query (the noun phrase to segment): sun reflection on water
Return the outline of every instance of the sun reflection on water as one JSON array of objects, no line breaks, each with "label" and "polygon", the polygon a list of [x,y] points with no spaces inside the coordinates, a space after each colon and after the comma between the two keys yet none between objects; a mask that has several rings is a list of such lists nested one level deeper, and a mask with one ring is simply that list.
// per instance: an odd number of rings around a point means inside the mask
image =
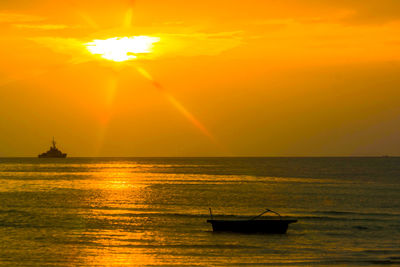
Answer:
[{"label": "sun reflection on water", "polygon": [[148,248],[144,248],[148,243],[159,239],[157,234],[152,231],[146,230],[144,226],[148,219],[143,210],[149,209],[147,195],[143,191],[147,186],[141,178],[135,179],[135,174],[131,170],[141,167],[130,164],[100,164],[95,167],[99,171],[91,172],[91,183],[87,185],[89,190],[95,192],[90,199],[87,200],[91,207],[90,213],[85,215],[89,221],[93,221],[94,226],[82,234],[92,238],[95,246],[87,247],[82,252],[84,264],[100,266],[133,266],[156,265],[157,261],[154,253]]}]

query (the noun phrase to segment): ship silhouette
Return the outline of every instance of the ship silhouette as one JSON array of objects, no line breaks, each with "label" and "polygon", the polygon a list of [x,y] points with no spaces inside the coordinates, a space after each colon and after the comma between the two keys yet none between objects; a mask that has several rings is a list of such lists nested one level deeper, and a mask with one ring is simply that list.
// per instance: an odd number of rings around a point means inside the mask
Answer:
[{"label": "ship silhouette", "polygon": [[52,145],[48,151],[38,155],[39,158],[66,158],[67,154],[66,153],[62,153],[56,146],[56,142],[55,141],[53,136],[53,138]]}]

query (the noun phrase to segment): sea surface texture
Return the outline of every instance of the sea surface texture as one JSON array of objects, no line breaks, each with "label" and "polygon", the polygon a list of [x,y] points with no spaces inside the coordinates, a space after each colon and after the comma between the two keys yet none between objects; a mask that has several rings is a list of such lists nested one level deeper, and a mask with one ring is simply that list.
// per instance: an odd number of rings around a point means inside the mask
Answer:
[{"label": "sea surface texture", "polygon": [[[390,157],[375,158],[132,158],[0,159],[0,266],[141,266],[176,265],[199,266],[310,265],[400,265],[400,158]],[[291,224],[287,233],[283,235],[222,233],[213,233],[211,227],[206,221],[209,217],[209,206],[213,211],[215,218],[251,218],[268,208],[278,212],[283,216],[298,219],[297,223]]]}]

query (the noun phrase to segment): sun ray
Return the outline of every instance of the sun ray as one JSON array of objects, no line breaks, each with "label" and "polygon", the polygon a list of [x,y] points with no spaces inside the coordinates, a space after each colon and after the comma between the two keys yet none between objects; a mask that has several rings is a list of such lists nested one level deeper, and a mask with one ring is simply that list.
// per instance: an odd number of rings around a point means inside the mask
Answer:
[{"label": "sun ray", "polygon": [[[94,40],[91,42],[83,44],[87,49],[90,52],[94,55],[98,55],[102,58],[110,61],[119,62],[131,61],[137,59],[138,55],[152,52],[153,44],[160,41],[160,38],[148,36],[133,36],[131,37],[115,37],[103,40]],[[211,133],[187,108],[171,94],[167,91],[165,87],[153,78],[151,74],[143,68],[135,65],[137,71],[144,77],[152,83],[154,87],[158,89],[171,104],[196,128],[205,136],[222,150],[227,153],[227,151],[217,140]]]},{"label": "sun ray", "polygon": [[182,114],[198,129],[206,136],[215,143],[218,143],[214,136],[210,133],[208,129],[197,119],[196,119],[194,115],[187,110],[176,98],[164,90],[163,91],[163,92],[167,98],[181,113]]},{"label": "sun ray", "polygon": [[71,4],[75,10],[76,14],[82,18],[88,25],[94,29],[98,30],[100,28],[98,24],[86,13],[79,9],[79,8],[77,4],[78,3],[70,2],[70,6]]},{"label": "sun ray", "polygon": [[128,29],[131,28],[132,22],[133,13],[133,9],[131,8],[129,8],[125,15],[124,20],[124,27]]},{"label": "sun ray", "polygon": [[124,21],[124,27],[128,29],[131,28],[132,24],[133,14],[133,7],[135,3],[135,1],[133,0],[130,1],[130,6],[126,12],[125,14]]},{"label": "sun ray", "polygon": [[102,150],[104,146],[104,142],[107,134],[110,122],[113,116],[114,108],[114,102],[115,94],[117,90],[118,86],[118,78],[115,74],[111,75],[106,84],[107,84],[105,99],[103,110],[99,112],[99,116],[98,121],[99,119],[100,126],[97,138],[97,144],[95,148],[95,154],[100,156]]},{"label": "sun ray", "polygon": [[90,26],[94,29],[98,30],[100,28],[98,24],[85,13],[82,11],[78,11],[80,10],[76,11],[79,16]]},{"label": "sun ray", "polygon": [[222,148],[222,146],[204,125],[191,113],[172,95],[158,82],[144,69],[142,67],[136,66],[137,71],[144,77],[147,79],[152,82],[152,83],[158,90],[164,94],[164,95],[173,106],[187,119],[199,130],[215,144],[219,147]]}]

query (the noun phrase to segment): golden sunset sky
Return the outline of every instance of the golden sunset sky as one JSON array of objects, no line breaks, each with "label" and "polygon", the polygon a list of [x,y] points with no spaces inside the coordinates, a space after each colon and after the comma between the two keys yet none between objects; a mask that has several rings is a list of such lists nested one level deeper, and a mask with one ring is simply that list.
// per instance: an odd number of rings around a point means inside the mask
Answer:
[{"label": "golden sunset sky", "polygon": [[[0,4],[0,156],[34,156],[48,149],[53,135],[61,149],[70,156],[303,156],[400,155],[400,0],[310,0],[184,1],[180,0],[94,1],[2,0]],[[122,53],[119,45],[112,45],[109,52],[131,58],[119,63],[88,51],[88,44],[101,40],[135,36],[150,38],[154,41],[145,48],[148,52],[138,53],[133,46],[130,54]]]}]

